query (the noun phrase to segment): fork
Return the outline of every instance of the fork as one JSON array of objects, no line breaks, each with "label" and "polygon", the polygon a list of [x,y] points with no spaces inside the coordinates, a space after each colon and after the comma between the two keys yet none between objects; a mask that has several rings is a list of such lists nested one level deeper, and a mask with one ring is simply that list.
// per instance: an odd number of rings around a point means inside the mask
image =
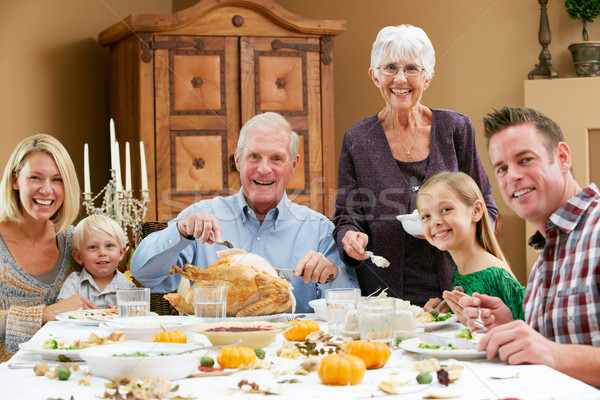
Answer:
[{"label": "fork", "polygon": [[473,321],[473,322],[475,326],[476,327],[482,330],[487,331],[488,329],[485,325],[481,319],[481,309],[479,306],[478,318]]},{"label": "fork", "polygon": [[303,314],[296,315],[294,314],[290,314],[286,315],[286,322],[292,321],[298,319],[303,318],[307,315]]},{"label": "fork", "polygon": [[[446,304],[446,300],[444,299],[434,308],[428,312],[435,318],[439,315],[439,311],[444,304]],[[452,290],[456,290],[460,292],[464,292],[464,290],[462,286],[457,286]]]}]

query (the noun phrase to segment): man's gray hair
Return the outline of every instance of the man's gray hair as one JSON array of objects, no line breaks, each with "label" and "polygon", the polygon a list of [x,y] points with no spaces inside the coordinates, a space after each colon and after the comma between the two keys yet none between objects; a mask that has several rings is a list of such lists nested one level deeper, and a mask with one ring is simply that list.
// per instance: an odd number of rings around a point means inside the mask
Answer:
[{"label": "man's gray hair", "polygon": [[246,122],[240,131],[237,147],[237,152],[240,157],[243,153],[244,148],[246,144],[247,136],[249,131],[262,129],[268,126],[282,129],[289,134],[290,140],[289,146],[290,158],[290,164],[298,153],[298,144],[299,138],[297,133],[293,131],[291,125],[284,117],[277,113],[273,112],[267,112],[265,113],[256,115]]}]

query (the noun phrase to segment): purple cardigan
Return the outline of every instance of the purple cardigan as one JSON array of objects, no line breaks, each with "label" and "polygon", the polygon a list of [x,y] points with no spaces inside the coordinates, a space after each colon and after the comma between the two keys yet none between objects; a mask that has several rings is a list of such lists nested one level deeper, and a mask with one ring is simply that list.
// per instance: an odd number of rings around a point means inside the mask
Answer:
[{"label": "purple cardigan", "polygon": [[[492,196],[490,181],[482,165],[476,146],[474,128],[469,118],[457,112],[433,108],[430,154],[425,160],[414,162],[402,162],[394,158],[380,122],[377,116],[367,117],[348,130],[344,136],[338,171],[338,192],[334,222],[336,226],[333,233],[342,259],[348,266],[355,267],[363,296],[372,293],[379,287],[387,288],[390,296],[401,298],[422,305],[432,297],[441,297],[442,291],[452,288],[452,270],[454,264],[449,254],[438,250],[423,239],[415,238],[404,231],[400,222],[396,220],[396,215],[410,213],[416,208],[416,193],[425,180],[441,171],[463,171],[472,177],[478,184],[483,194],[491,217],[495,221],[498,211]],[[389,260],[392,264],[387,268],[377,268],[369,260],[361,261],[349,257],[343,249],[342,239],[348,230],[363,232],[369,236],[368,250]]]}]

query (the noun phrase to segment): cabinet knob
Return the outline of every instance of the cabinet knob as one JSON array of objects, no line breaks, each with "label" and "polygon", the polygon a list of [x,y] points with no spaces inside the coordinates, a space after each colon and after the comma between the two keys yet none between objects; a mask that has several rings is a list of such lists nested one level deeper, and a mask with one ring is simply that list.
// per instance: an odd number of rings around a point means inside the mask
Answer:
[{"label": "cabinet knob", "polygon": [[200,87],[203,83],[203,82],[202,78],[198,76],[199,77],[194,77],[191,81],[193,87],[196,88]]},{"label": "cabinet knob", "polygon": [[277,78],[275,83],[278,89],[284,89],[287,84],[287,83],[284,77],[281,77]]},{"label": "cabinet knob", "polygon": [[205,160],[201,157],[197,157],[199,158],[195,158],[193,162],[193,165],[195,169],[203,169],[205,165]]},{"label": "cabinet knob", "polygon": [[244,24],[244,20],[242,16],[240,15],[235,15],[232,19],[232,24],[236,27],[240,27]]}]

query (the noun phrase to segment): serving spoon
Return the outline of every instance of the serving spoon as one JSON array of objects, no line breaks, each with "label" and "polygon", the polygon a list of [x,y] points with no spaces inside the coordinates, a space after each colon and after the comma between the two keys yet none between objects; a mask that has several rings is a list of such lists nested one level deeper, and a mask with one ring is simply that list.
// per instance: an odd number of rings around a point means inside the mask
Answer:
[{"label": "serving spoon", "polygon": [[201,350],[210,350],[224,347],[233,346],[239,344],[241,341],[241,339],[238,340],[231,343],[201,347],[194,348],[176,353],[172,354],[175,355],[179,355],[193,352]]}]

